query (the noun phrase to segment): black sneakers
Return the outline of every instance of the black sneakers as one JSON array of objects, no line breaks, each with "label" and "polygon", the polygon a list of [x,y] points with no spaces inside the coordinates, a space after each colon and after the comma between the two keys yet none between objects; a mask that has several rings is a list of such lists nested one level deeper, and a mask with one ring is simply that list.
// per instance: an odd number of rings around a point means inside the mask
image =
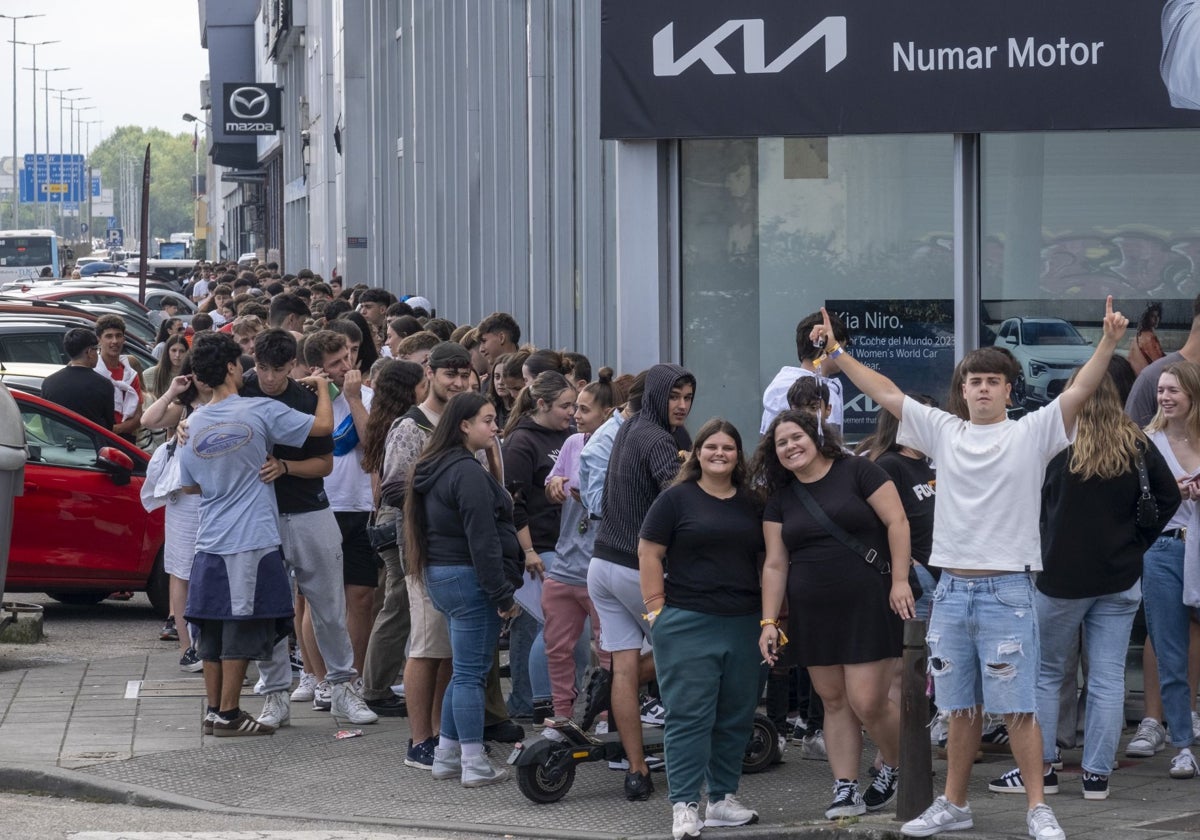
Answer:
[{"label": "black sneakers", "polygon": [[[988,786],[989,791],[1000,793],[1025,793],[1025,786],[1019,768],[1014,768],[998,778],[991,781]],[[1051,768],[1049,772],[1045,773],[1043,779],[1043,792],[1047,795],[1057,794],[1059,790],[1059,783],[1057,773]]]},{"label": "black sneakers", "polygon": [[525,737],[525,729],[510,719],[493,724],[485,725],[483,733],[484,740],[505,743],[512,743],[520,740]]},{"label": "black sneakers", "polygon": [[644,801],[650,798],[654,790],[654,785],[649,773],[641,774],[634,772],[627,772],[625,777],[624,784],[625,798],[630,801]]},{"label": "black sneakers", "polygon": [[874,780],[862,796],[867,811],[876,811],[885,808],[894,798],[896,794],[899,774],[898,768],[889,765],[884,762],[877,773]]},{"label": "black sneakers", "polygon": [[866,807],[863,797],[859,794],[857,781],[844,779],[839,779],[835,782],[833,791],[834,797],[832,802],[825,812],[826,819],[834,820],[842,818],[860,816],[866,812]]},{"label": "black sneakers", "polygon": [[1109,777],[1091,773],[1085,770],[1082,779],[1083,797],[1087,800],[1103,800],[1108,798],[1109,792]]}]

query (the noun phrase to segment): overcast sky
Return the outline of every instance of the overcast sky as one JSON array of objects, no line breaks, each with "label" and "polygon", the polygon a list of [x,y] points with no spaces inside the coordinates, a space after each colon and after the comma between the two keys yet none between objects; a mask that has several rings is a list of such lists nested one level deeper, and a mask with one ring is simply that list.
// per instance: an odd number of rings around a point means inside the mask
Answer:
[{"label": "overcast sky", "polygon": [[[81,114],[81,120],[103,120],[87,129],[92,147],[119,125],[156,127],[172,133],[191,132],[193,127],[180,118],[185,111],[199,114],[201,80],[207,75],[207,52],[200,47],[198,0],[0,0],[0,13],[11,15],[40,14],[45,16],[17,21],[16,39],[29,42],[60,41],[37,48],[38,68],[65,67],[70,69],[49,73],[50,88],[82,88],[66,95],[73,97],[89,96],[77,106],[95,106]],[[13,21],[0,17],[0,158],[12,156]],[[17,45],[17,152],[22,155],[33,152],[32,73],[32,51],[29,46]],[[37,71],[38,153],[45,153],[44,72]],[[59,152],[59,103],[52,92],[50,96],[50,152]]]}]

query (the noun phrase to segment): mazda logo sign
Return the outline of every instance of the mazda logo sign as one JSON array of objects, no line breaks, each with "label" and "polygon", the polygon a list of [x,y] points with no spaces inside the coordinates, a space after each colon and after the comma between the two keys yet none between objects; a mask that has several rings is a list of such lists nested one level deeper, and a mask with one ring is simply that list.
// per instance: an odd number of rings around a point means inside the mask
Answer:
[{"label": "mazda logo sign", "polygon": [[229,97],[229,106],[231,115],[242,120],[255,120],[260,119],[266,115],[270,107],[270,99],[268,93],[261,88],[249,86],[236,88]]}]

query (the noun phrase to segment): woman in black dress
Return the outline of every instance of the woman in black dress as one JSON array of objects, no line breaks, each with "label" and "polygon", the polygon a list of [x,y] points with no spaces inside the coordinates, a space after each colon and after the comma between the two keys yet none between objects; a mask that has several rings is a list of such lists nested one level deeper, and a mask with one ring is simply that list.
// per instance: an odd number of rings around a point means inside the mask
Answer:
[{"label": "woman in black dress", "polygon": [[[825,742],[834,780],[834,799],[825,814],[829,820],[882,809],[894,798],[898,776],[899,708],[888,699],[888,690],[902,646],[902,619],[913,617],[913,597],[908,581],[910,531],[898,493],[887,474],[869,460],[846,455],[836,432],[808,412],[784,411],[770,425],[755,455],[753,484],[763,488],[767,496],[763,525],[766,553],[763,575],[761,651],[773,664],[779,648],[778,618],[786,589],[796,664],[806,667],[825,708]],[[865,795],[858,792],[857,774],[861,759],[863,726],[880,750],[884,764]],[[877,553],[876,566],[842,540],[847,536]],[[836,536],[806,507],[806,496],[842,534]],[[890,575],[879,572],[880,561],[891,560]]]}]

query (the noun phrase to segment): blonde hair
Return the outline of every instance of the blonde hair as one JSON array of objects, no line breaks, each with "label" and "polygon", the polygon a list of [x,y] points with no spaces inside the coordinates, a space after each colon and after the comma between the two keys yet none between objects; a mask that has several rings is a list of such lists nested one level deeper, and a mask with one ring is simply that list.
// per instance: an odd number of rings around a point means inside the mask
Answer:
[{"label": "blonde hair", "polygon": [[[1076,418],[1076,438],[1071,450],[1067,470],[1085,480],[1092,479],[1109,480],[1128,473],[1138,450],[1138,444],[1146,445],[1145,435],[1125,413],[1113,379],[1105,374],[1095,391],[1081,406]],[[1070,382],[1074,382],[1078,371],[1071,377]]]},{"label": "blonde hair", "polygon": [[[1185,361],[1180,361],[1167,366],[1160,374],[1172,374],[1178,381],[1180,386],[1190,401],[1190,408],[1185,422],[1188,438],[1200,440],[1200,365]],[[1146,428],[1147,432],[1165,431],[1168,423],[1159,407]]]}]

